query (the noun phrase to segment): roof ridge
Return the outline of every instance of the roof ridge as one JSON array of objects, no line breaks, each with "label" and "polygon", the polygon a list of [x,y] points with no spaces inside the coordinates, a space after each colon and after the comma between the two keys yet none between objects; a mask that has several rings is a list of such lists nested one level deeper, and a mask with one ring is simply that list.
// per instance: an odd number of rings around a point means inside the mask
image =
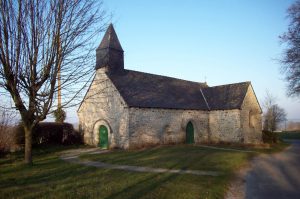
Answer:
[{"label": "roof ridge", "polygon": [[200,84],[201,84],[206,87],[207,87],[207,84],[204,82],[199,82],[187,80],[179,78],[173,77],[162,75],[156,74],[145,72],[137,71],[133,70],[125,69],[125,71],[131,72],[142,73],[140,74],[150,75],[157,76],[165,78],[169,78],[171,79],[183,81],[191,83]]},{"label": "roof ridge", "polygon": [[214,86],[210,86],[206,88],[213,88],[227,86],[241,84],[247,84],[245,83],[250,84],[251,84],[251,81],[246,81],[244,82],[232,83],[220,85]]}]

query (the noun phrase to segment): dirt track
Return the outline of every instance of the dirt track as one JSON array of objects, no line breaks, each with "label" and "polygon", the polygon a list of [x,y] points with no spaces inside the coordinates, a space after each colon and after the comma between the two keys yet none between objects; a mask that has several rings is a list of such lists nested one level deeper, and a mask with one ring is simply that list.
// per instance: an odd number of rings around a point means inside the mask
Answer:
[{"label": "dirt track", "polygon": [[271,155],[266,155],[260,156],[254,159],[251,163],[251,170],[247,174],[245,178],[246,182],[245,187],[245,195],[246,199],[264,199],[268,198],[273,199],[300,199],[300,140],[294,140],[290,142],[293,144],[286,150],[280,153]]}]

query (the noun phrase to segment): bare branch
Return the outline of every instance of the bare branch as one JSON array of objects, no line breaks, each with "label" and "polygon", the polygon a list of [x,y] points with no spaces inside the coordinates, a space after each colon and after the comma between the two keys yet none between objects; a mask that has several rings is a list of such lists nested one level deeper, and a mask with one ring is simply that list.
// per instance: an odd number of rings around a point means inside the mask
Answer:
[{"label": "bare branch", "polygon": [[[62,102],[62,107],[69,107],[79,104],[77,99],[86,88],[94,74],[94,60],[95,44],[94,39],[106,26],[106,14],[102,7],[102,2],[97,0],[42,0],[38,1],[26,0],[0,0],[0,79],[1,91],[9,94],[20,114],[25,127],[30,131],[37,123],[45,119],[48,114],[54,110],[54,99],[58,91],[57,76],[60,71],[61,75],[61,86],[64,95]],[[27,138],[32,136],[29,131]]]},{"label": "bare branch", "polygon": [[285,79],[289,85],[287,87],[289,96],[300,96],[300,2],[299,0],[292,4],[287,11],[290,22],[287,32],[280,36],[281,43],[285,44],[286,48],[283,53],[282,60],[281,58],[282,70],[285,75]]}]

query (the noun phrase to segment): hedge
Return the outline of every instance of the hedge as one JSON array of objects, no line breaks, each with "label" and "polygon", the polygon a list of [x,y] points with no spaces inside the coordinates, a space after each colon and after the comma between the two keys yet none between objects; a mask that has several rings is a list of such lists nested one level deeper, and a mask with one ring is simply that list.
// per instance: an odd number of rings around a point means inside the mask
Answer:
[{"label": "hedge", "polygon": [[[32,139],[33,146],[46,145],[62,145],[83,144],[83,138],[82,134],[74,129],[72,124],[68,123],[45,122],[41,122],[34,128],[33,135],[33,141]],[[3,128],[0,129],[0,153],[3,152],[16,151],[22,149],[24,146],[25,141],[24,136],[24,130],[21,124],[16,126]]]},{"label": "hedge", "polygon": [[275,143],[279,143],[280,140],[277,134],[276,133],[264,130],[262,132],[262,138],[264,143],[271,143],[269,144]]}]

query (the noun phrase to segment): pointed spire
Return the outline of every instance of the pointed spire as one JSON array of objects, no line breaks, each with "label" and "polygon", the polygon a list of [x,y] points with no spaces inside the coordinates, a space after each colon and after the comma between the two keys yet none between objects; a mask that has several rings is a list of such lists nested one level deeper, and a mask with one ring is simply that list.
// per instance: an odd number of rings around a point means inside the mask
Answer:
[{"label": "pointed spire", "polygon": [[123,51],[123,50],[119,41],[116,33],[112,24],[110,24],[107,29],[105,34],[98,48],[98,49],[111,48],[117,50]]},{"label": "pointed spire", "polygon": [[96,64],[95,68],[96,70],[100,68],[106,68],[108,72],[112,73],[117,72],[124,70],[124,57],[123,52],[124,52],[119,41],[116,33],[112,24],[110,24],[99,46],[96,51]]}]

